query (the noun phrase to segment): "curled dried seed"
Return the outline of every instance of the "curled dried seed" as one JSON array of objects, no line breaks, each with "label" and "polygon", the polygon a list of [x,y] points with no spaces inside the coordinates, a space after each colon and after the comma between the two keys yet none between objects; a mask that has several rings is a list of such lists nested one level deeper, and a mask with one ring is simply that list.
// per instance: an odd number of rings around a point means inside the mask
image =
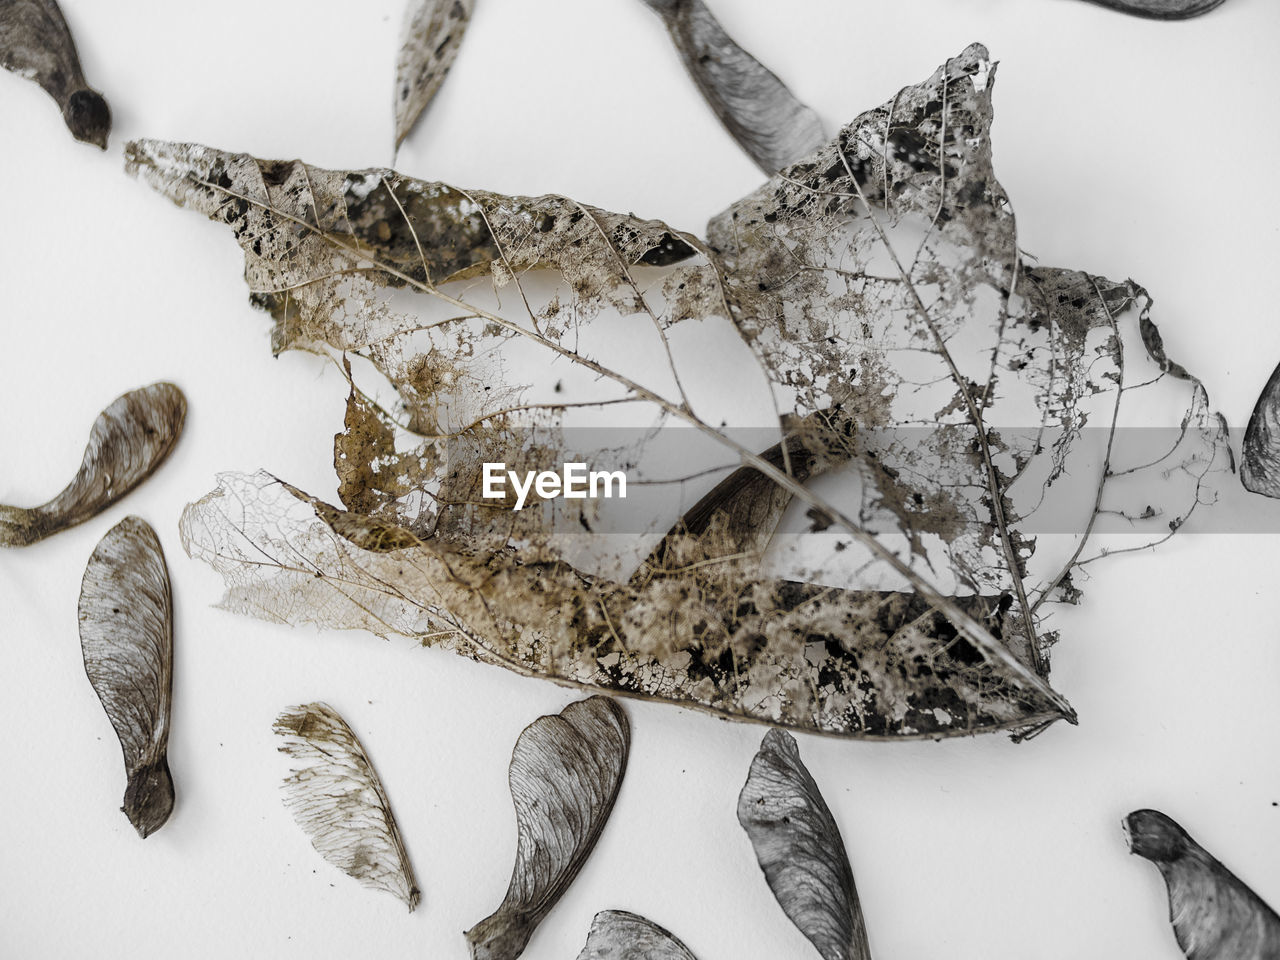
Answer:
[{"label": "curled dried seed", "polygon": [[49,502],[31,509],[0,505],[0,546],[25,546],[94,517],[135,488],[164,461],[180,436],[186,414],[186,401],[181,391],[171,383],[160,382],[126,393],[111,403],[95,420],[80,468],[70,484]]},{"label": "curled dried seed", "polygon": [[474,0],[410,0],[402,33],[402,44],[397,61],[396,78],[396,117],[395,146],[400,146],[438,90],[453,62],[473,11]]},{"label": "curled dried seed", "polygon": [[1241,480],[1247,490],[1271,497],[1280,497],[1280,366],[1276,367],[1264,387],[1252,413],[1243,438],[1241,465]]},{"label": "curled dried seed", "polygon": [[626,766],[630,741],[629,725],[620,706],[608,697],[596,696],[568,705],[560,714],[543,716],[524,729],[515,745],[508,777],[517,821],[517,857],[506,895],[497,910],[465,933],[473,960],[513,960],[520,955],[536,927],[562,896],[591,852],[612,809]]},{"label": "curled dried seed", "polygon": [[577,960],[697,960],[687,947],[667,930],[640,916],[625,911],[607,910],[597,913],[593,919],[588,938]]},{"label": "curled dried seed", "polygon": [[739,144],[766,174],[770,175],[810,154],[828,142],[820,120],[812,109],[799,101],[780,79],[730,38],[701,0],[644,0],[665,22],[685,66],[716,115]]},{"label": "curled dried seed", "polygon": [[1146,809],[1133,812],[1124,821],[1132,852],[1155,863],[1167,884],[1171,921],[1178,944],[1189,960],[1275,960],[1280,957],[1280,916],[1186,833],[1175,821],[1158,811]]},{"label": "curled dried seed", "polygon": [[420,892],[385,791],[357,736],[338,713],[322,702],[291,707],[280,714],[272,729],[286,740],[279,750],[289,756],[296,766],[283,783],[287,807],[323,858],[367,887],[388,891],[405,903],[410,912],[420,903]]},{"label": "curled dried seed", "polygon": [[870,960],[865,925],[851,869],[839,831],[815,783],[800,758],[794,737],[775,729],[766,734],[738,800],[738,820],[750,838],[759,863],[774,894],[785,913],[818,950],[824,960]]},{"label": "curled dried seed", "polygon": [[0,5],[0,65],[11,71],[34,80],[61,106],[65,124],[78,140],[95,144],[105,150],[111,121],[109,109],[101,94],[87,87],[79,61],[74,41],[58,4],[52,0],[4,0]]},{"label": "curled dried seed", "polygon": [[1189,19],[1211,11],[1222,4],[1226,0],[1089,0],[1095,4],[1143,18],[1159,20],[1178,20]]},{"label": "curled dried seed", "polygon": [[167,744],[170,724],[172,675],[172,608],[169,578],[162,549],[154,530],[141,518],[130,515],[106,534],[92,553],[84,573],[78,607],[79,630],[86,673],[114,728],[122,748],[128,780],[122,809],[143,839],[166,823],[174,804],[174,790],[167,761]]}]

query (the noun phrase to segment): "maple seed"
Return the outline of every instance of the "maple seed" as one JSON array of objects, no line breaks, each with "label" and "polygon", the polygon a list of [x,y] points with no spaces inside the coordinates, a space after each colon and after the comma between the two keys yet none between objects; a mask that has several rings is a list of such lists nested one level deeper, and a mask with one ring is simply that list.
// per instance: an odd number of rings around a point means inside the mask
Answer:
[{"label": "maple seed", "polygon": [[[1076,596],[1071,572],[1098,559],[1094,520],[1155,512],[1133,523],[1156,543],[1203,501],[1202,483],[1229,449],[1202,385],[1162,352],[1142,287],[1023,262],[1011,203],[994,175],[991,134],[996,63],[974,44],[919,83],[904,88],[711,221],[706,242],[656,221],[601,210],[563,196],[517,197],[415,179],[386,169],[332,170],[188,144],[139,141],[126,148],[127,168],[177,203],[226,225],[243,250],[251,300],[273,316],[272,346],[366,357],[400,399],[393,418],[353,387],[334,457],[345,511],[293,493],[268,475],[229,475],[182,519],[184,546],[225,578],[227,608],[261,617],[408,636],[528,675],[695,706],[731,717],[860,738],[922,738],[1038,728],[1075,714],[1047,682],[1053,633],[1044,629],[1048,604]],[[533,354],[570,365],[612,395],[571,407],[625,403],[666,427],[694,428],[742,466],[639,566],[618,551],[583,562],[556,535],[556,522],[585,520],[573,499],[546,510],[503,510],[482,496],[484,462],[556,463],[598,460],[600,446],[569,450],[563,428],[575,414],[552,391],[510,376]],[[725,348],[749,351],[764,379],[754,399],[772,398],[786,443],[762,454],[703,410],[704,364],[672,347],[702,321]],[[761,560],[788,504],[841,533],[808,538],[832,549],[790,580],[770,575]],[[1122,473],[1125,429],[1153,409],[1182,431],[1161,462]],[[1039,503],[1071,490],[1075,545],[1036,543]],[[802,479],[838,465],[860,481],[863,504],[839,509]],[[1097,464],[1085,425],[1108,424],[1108,459]],[[643,353],[616,343],[616,318],[624,316]],[[672,376],[635,366],[656,345]],[[620,454],[632,464],[651,452],[649,433]],[[1158,382],[1158,405],[1130,400]]]},{"label": "maple seed", "polygon": [[96,418],[76,477],[55,497],[41,506],[26,508],[0,505],[0,547],[25,546],[96,516],[140,484],[167,458],[181,434],[186,412],[186,399],[175,385],[161,382],[121,395]]},{"label": "maple seed", "polygon": [[286,741],[279,749],[293,760],[295,767],[283,784],[286,805],[322,857],[364,885],[394,894],[412,912],[420,901],[420,892],[385,791],[358,737],[336,711],[322,702],[291,707],[280,714],[272,729]]},{"label": "maple seed", "polygon": [[737,814],[741,826],[747,832],[766,880],[784,912],[816,948],[824,960],[870,960],[867,932],[851,868],[840,832],[813,778],[801,760],[795,738],[780,730],[770,730],[764,737],[738,801]]},{"label": "maple seed", "polygon": [[597,913],[593,919],[587,941],[576,960],[697,960],[683,943],[668,931],[643,917],[625,911],[607,910]]},{"label": "maple seed", "polygon": [[11,71],[35,80],[61,106],[64,122],[77,139],[106,149],[111,120],[109,108],[101,95],[87,86],[78,57],[74,41],[56,0],[3,0],[0,4],[0,65]]},{"label": "maple seed", "polygon": [[1146,809],[1133,812],[1123,821],[1132,852],[1156,864],[1167,885],[1170,916],[1176,939],[1189,960],[1274,960],[1280,956],[1280,916],[1246,885],[1188,835],[1180,825],[1160,811]]},{"label": "maple seed", "polygon": [[630,743],[629,723],[620,706],[608,697],[596,696],[569,704],[560,714],[539,717],[520,734],[511,758],[509,780],[518,833],[516,859],[507,893],[498,909],[465,933],[473,960],[513,960],[520,955],[535,929],[560,899],[590,855],[611,812],[626,768]]},{"label": "maple seed", "polygon": [[701,0],[644,0],[664,21],[686,69],[723,126],[768,176],[820,148],[828,139],[817,113],[798,100],[779,78],[733,41]]},{"label": "maple seed", "polygon": [[1277,366],[1264,386],[1249,420],[1243,437],[1240,476],[1244,487],[1252,492],[1275,498],[1280,497],[1280,366]]},{"label": "maple seed", "polygon": [[471,16],[475,0],[409,0],[402,30],[401,49],[397,60],[395,102],[395,147],[399,148],[437,92],[452,64]]},{"label": "maple seed", "polygon": [[1088,0],[1095,4],[1143,18],[1159,20],[1185,20],[1204,14],[1220,6],[1226,0]]},{"label": "maple seed", "polygon": [[627,477],[624,471],[588,471],[586,463],[565,463],[560,474],[554,471],[526,472],[522,481],[516,471],[507,470],[505,462],[485,462],[483,466],[482,496],[486,499],[505,499],[506,495],[502,488],[509,479],[517,497],[513,510],[519,511],[523,508],[531,488],[543,500],[561,497],[567,499],[626,498]]}]

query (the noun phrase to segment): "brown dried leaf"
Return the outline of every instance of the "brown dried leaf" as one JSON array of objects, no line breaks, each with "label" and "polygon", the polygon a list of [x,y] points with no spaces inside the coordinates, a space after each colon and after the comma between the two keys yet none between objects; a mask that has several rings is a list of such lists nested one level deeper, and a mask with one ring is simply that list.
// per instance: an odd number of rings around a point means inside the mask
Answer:
[{"label": "brown dried leaf", "polygon": [[1153,862],[1159,869],[1168,889],[1170,916],[1176,939],[1188,960],[1278,960],[1280,956],[1280,916],[1170,818],[1155,810],[1140,810],[1130,814],[1124,822],[1132,852]]},{"label": "brown dried leaf", "polygon": [[161,545],[153,529],[143,520],[131,515],[110,530],[94,549],[84,573],[78,607],[79,630],[86,674],[118,736],[128,779],[122,809],[143,839],[166,823],[174,804],[174,789],[167,761],[172,689],[172,606],[169,577]]},{"label": "brown dried leaf", "polygon": [[441,85],[455,57],[474,8],[474,0],[409,0],[402,32],[402,44],[397,61],[396,76],[396,118],[395,147],[399,148]]},{"label": "brown dried leaf", "polygon": [[65,124],[78,140],[95,144],[105,150],[111,121],[109,108],[100,93],[87,87],[70,30],[55,0],[4,0],[0,5],[0,66],[38,83],[60,106]]},{"label": "brown dried leaf", "polygon": [[[655,574],[629,584],[588,577],[546,551],[501,549],[433,538],[389,552],[377,547],[412,533],[390,533],[367,517],[329,507],[264,473],[253,476],[221,474],[219,488],[186,509],[180,525],[188,554],[211,564],[229,584],[223,608],[293,624],[312,623],[410,637],[520,672],[580,686],[675,702],[739,719],[771,722],[816,732],[870,739],[931,737],[1036,725],[1062,715],[1071,708],[997,642],[971,643],[923,599],[909,592],[847,591],[763,577],[750,561],[714,564],[715,576],[705,580]],[[956,606],[1000,636],[1004,628],[999,603],[982,597],[960,597]],[[700,544],[680,544],[681,565],[697,564]]]},{"label": "brown dried leaf", "polygon": [[780,79],[730,38],[701,0],[643,0],[664,20],[685,67],[721,123],[768,176],[815,151],[828,140],[820,119],[814,110],[799,101]]},{"label": "brown dried leaf", "polygon": [[812,943],[825,960],[871,960],[866,930],[852,872],[839,830],[817,786],[801,760],[795,739],[785,732],[771,729],[764,737],[738,801],[738,819],[751,841],[762,871],[784,912]]},{"label": "brown dried leaf", "polygon": [[180,436],[186,414],[186,399],[174,384],[160,382],[122,395],[103,411],[94,422],[80,468],[71,483],[53,499],[40,507],[24,508],[0,505],[0,546],[25,546],[96,516],[139,485],[165,460]]},{"label": "brown dried leaf", "polygon": [[508,777],[517,820],[517,854],[509,888],[499,909],[466,932],[473,960],[513,960],[521,954],[532,933],[570,885],[591,852],[611,812],[626,768],[630,741],[629,724],[621,708],[610,698],[597,696],[570,704],[560,714],[541,717],[525,728],[517,740]]},{"label": "brown dried leaf", "polygon": [[588,938],[577,960],[696,960],[693,954],[670,932],[642,917],[625,911],[607,910],[597,913],[593,919]]},{"label": "brown dried leaf", "polygon": [[1240,474],[1243,485],[1252,492],[1275,498],[1280,497],[1280,366],[1277,366],[1264,386],[1247,425],[1243,439]]},{"label": "brown dried leaf", "polygon": [[288,809],[323,858],[365,886],[394,894],[412,912],[420,900],[420,891],[385,791],[357,736],[338,713],[323,702],[291,707],[280,714],[272,729],[286,740],[279,749],[294,762],[294,770],[283,783]]},{"label": "brown dried leaf", "polygon": [[[699,706],[728,715],[855,737],[931,737],[1040,726],[1073,713],[1044,680],[1053,633],[1042,630],[1045,602],[1078,596],[1070,574],[1101,556],[1086,551],[1098,520],[1118,516],[1124,529],[1167,539],[1204,498],[1203,485],[1228,446],[1201,384],[1164,354],[1143,288],[1021,263],[1012,212],[990,166],[992,62],[976,44],[714,219],[708,245],[655,221],[608,213],[562,197],[516,198],[415,180],[387,170],[331,171],[195,146],[144,141],[128,145],[128,169],[173,199],[230,226],[244,251],[252,300],[273,314],[275,345],[367,360],[397,391],[395,418],[354,388],[335,452],[345,512],[263,476],[231,478],[184,517],[187,550],[214,563],[229,584],[226,606],[259,616],[407,634],[533,675]],[[513,501],[484,499],[480,466],[490,460],[529,470],[569,461],[644,462],[652,428],[631,445],[574,447],[567,424],[577,407],[614,410],[646,409],[659,426],[678,425],[731,453],[744,466],[678,522],[679,510],[652,525],[673,530],[649,559],[627,555],[593,567],[572,553],[563,532],[595,529],[592,514],[561,500],[516,512]],[[740,354],[744,343],[766,379],[775,417],[770,441],[748,447],[701,412],[691,388],[708,365],[678,361],[672,339],[717,324]],[[825,534],[789,578],[765,574],[761,556],[792,499]],[[568,403],[545,379],[548,361],[601,387],[583,403]],[[1133,423],[1155,429],[1160,449],[1130,451],[1119,435]],[[802,479],[839,472],[841,500],[819,497]],[[653,347],[663,369],[632,372],[630,358]],[[1070,533],[1054,553],[1038,533]]]}]

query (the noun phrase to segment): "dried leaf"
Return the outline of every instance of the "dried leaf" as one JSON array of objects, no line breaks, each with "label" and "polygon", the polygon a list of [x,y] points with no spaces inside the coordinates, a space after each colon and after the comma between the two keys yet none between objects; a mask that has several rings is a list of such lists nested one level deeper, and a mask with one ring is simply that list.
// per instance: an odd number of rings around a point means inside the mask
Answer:
[{"label": "dried leaf", "polygon": [[323,702],[290,707],[278,717],[272,729],[286,740],[279,749],[293,760],[293,771],[283,784],[288,808],[321,857],[367,887],[387,891],[405,903],[411,913],[420,901],[420,892],[385,791],[357,736],[338,713]]},{"label": "dried leaf", "polygon": [[597,913],[593,919],[588,938],[577,960],[696,960],[693,954],[670,932],[643,917],[625,911],[607,910]]},{"label": "dried leaf", "polygon": [[396,73],[396,122],[395,145],[398,149],[438,90],[455,58],[474,8],[474,0],[408,0]]},{"label": "dried leaf", "polygon": [[664,21],[687,70],[724,127],[768,176],[799,160],[825,144],[827,137],[817,113],[798,100],[780,79],[730,38],[701,0],[644,0]]},{"label": "dried leaf", "polygon": [[[1102,557],[1092,538],[1109,520],[1156,543],[1171,536],[1200,503],[1229,446],[1201,383],[1164,353],[1144,289],[1072,271],[1026,267],[1019,255],[1012,211],[990,164],[993,62],[975,44],[713,219],[707,244],[656,221],[610,213],[561,197],[510,197],[406,178],[389,170],[333,171],[189,145],[144,141],[128,145],[127,168],[173,199],[231,227],[244,252],[251,299],[274,316],[273,345],[363,359],[396,390],[395,417],[354,386],[334,453],[344,511],[264,476],[230,477],[183,517],[184,545],[217,568],[228,584],[226,607],[258,616],[411,636],[534,676],[702,707],[727,716],[864,739],[937,737],[1006,729],[1029,731],[1074,713],[1045,680],[1054,632],[1045,628],[1046,604],[1079,597],[1071,574]],[[580,460],[645,464],[653,436],[677,428],[729,453],[743,465],[681,520],[677,497],[657,506],[645,533],[671,532],[647,560],[636,550],[589,563],[573,552],[596,521],[585,508],[550,499],[524,510],[483,496],[483,462],[533,469]],[[770,440],[748,446],[701,409],[696,381],[708,368],[673,348],[691,330],[715,329],[767,379]],[[792,500],[825,535],[802,541],[786,577],[768,573],[762,557]],[[642,409],[635,442],[575,447],[572,415]],[[550,367],[576,374],[596,391],[581,403],[565,403]],[[802,480],[822,474],[838,495],[818,496]],[[630,362],[656,352],[658,372]]]},{"label": "dried leaf", "polygon": [[1280,917],[1248,887],[1190,837],[1176,822],[1156,810],[1142,810],[1129,814],[1124,823],[1132,852],[1153,862],[1160,870],[1168,889],[1171,921],[1178,944],[1189,960],[1277,960],[1280,956]]},{"label": "dried leaf", "polygon": [[85,521],[102,512],[145,480],[167,457],[180,436],[186,412],[186,399],[174,384],[160,382],[122,395],[103,411],[94,422],[80,468],[71,483],[53,499],[40,507],[24,508],[0,505],[0,546],[24,546]]},{"label": "dried leaf", "polygon": [[38,83],[60,106],[65,124],[78,140],[95,144],[105,150],[111,122],[109,107],[99,93],[87,87],[70,30],[55,0],[3,0],[0,4],[0,66]]},{"label": "dried leaf", "polygon": [[509,888],[499,909],[466,932],[473,960],[515,960],[522,952],[534,930],[565,892],[590,854],[610,814],[626,768],[630,741],[629,725],[620,706],[608,697],[597,696],[570,704],[560,714],[541,717],[523,730],[513,751],[509,779],[517,822],[517,853]]},{"label": "dried leaf", "polygon": [[78,607],[79,630],[86,674],[118,736],[128,777],[122,810],[143,839],[166,823],[174,804],[174,790],[167,759],[172,689],[172,605],[169,577],[161,545],[149,523],[131,515],[110,530],[94,549],[84,573]]},{"label": "dried leaf", "polygon": [[1182,20],[1192,18],[1208,12],[1220,6],[1225,0],[1089,0],[1095,4],[1144,18],[1159,20]]},{"label": "dried leaf", "polygon": [[[523,555],[431,539],[389,552],[377,547],[413,535],[404,529],[391,535],[380,525],[304,496],[267,474],[219,476],[220,488],[185,510],[180,529],[190,555],[210,563],[229,584],[223,608],[289,623],[315,623],[409,636],[527,674],[699,707],[739,719],[774,720],[802,729],[861,738],[904,738],[1021,727],[1055,718],[1069,707],[999,645],[974,646],[923,599],[908,592],[843,592],[816,585],[760,578],[750,564],[724,565],[715,584],[653,576],[641,585],[588,580],[563,560],[527,551]],[[955,603],[1000,634],[1003,614],[985,598],[963,597]],[[708,663],[686,651],[721,651]],[[864,649],[842,637],[868,638]]]},{"label": "dried leaf", "polygon": [[1243,485],[1252,492],[1275,498],[1280,496],[1280,366],[1276,367],[1261,392],[1246,428],[1243,440],[1240,475]]},{"label": "dried leaf", "polygon": [[770,730],[764,737],[738,801],[738,820],[750,838],[762,871],[784,912],[812,943],[825,960],[871,960],[866,930],[850,864],[837,826],[817,786],[801,760],[795,739],[781,730]]}]

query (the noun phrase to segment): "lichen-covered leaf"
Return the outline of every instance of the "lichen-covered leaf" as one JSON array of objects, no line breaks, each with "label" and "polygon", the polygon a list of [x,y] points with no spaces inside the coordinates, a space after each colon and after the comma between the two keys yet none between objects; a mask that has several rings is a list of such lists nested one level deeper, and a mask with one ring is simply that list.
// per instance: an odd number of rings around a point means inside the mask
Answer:
[{"label": "lichen-covered leaf", "polygon": [[131,515],[110,530],[94,549],[84,573],[78,605],[79,630],[86,674],[115,730],[123,752],[127,781],[122,809],[140,836],[145,838],[165,824],[174,806],[174,790],[167,759],[171,711],[173,642],[170,581],[162,549],[154,530],[143,520]]},{"label": "lichen-covered leaf", "polygon": [[693,954],[670,932],[643,917],[625,911],[608,910],[597,913],[593,919],[586,943],[576,960],[696,960]]},{"label": "lichen-covered leaf", "polygon": [[1158,20],[1182,20],[1192,18],[1208,12],[1220,6],[1226,0],[1089,0],[1095,4],[1140,17]]},{"label": "lichen-covered leaf", "polygon": [[[1048,685],[1047,604],[1080,596],[1071,575],[1102,556],[1092,536],[1108,526],[1135,535],[1134,550],[1171,536],[1202,501],[1229,448],[1200,381],[1166,355],[1141,286],[1022,263],[1011,207],[993,174],[990,135],[993,62],[975,44],[713,219],[708,244],[656,221],[609,213],[563,197],[510,197],[407,178],[388,170],[335,171],[181,144],[130,143],[127,168],[174,200],[229,226],[243,249],[252,301],[274,316],[273,344],[330,355],[354,383],[334,453],[344,511],[264,476],[231,478],[185,515],[187,550],[214,563],[228,583],[227,607],[256,615],[416,636],[531,675],[703,707],[726,715],[854,737],[937,737],[1006,729],[1031,731],[1073,712]],[[495,460],[525,471],[578,460],[645,467],[657,439],[674,432],[730,454],[742,466],[687,511],[671,496],[609,557],[590,556],[601,504],[485,497],[481,466]],[[737,355],[732,410],[704,411],[716,365],[697,362],[713,348]],[[631,411],[632,440],[586,442],[574,416],[598,422]],[[768,438],[744,443],[727,420],[754,401]],[[379,374],[395,389],[395,403],[376,401]],[[811,536],[784,531],[797,507]],[[782,575],[768,557],[787,536]],[[561,379],[577,378],[573,403],[561,394]]]},{"label": "lichen-covered leaf", "polygon": [[1168,888],[1170,918],[1177,942],[1189,960],[1277,960],[1280,956],[1280,916],[1239,879],[1187,834],[1181,826],[1164,814],[1153,810],[1140,810],[1130,814],[1124,822],[1132,852],[1156,864]]},{"label": "lichen-covered leaf", "polygon": [[738,143],[768,176],[809,154],[825,143],[827,138],[816,112],[798,100],[776,75],[739,46],[729,36],[701,0],[644,0],[664,21],[685,66],[712,110]]},{"label": "lichen-covered leaf", "polygon": [[65,124],[78,140],[95,144],[105,150],[111,122],[109,108],[100,93],[87,87],[78,57],[74,41],[58,4],[53,0],[3,0],[0,4],[0,66],[36,82],[59,104]]},{"label": "lichen-covered leaf", "polygon": [[410,912],[419,904],[420,892],[385,791],[357,736],[338,713],[322,702],[291,707],[279,715],[272,729],[286,741],[279,749],[290,757],[294,768],[283,784],[287,807],[322,857],[365,886],[389,892],[405,903]]},{"label": "lichen-covered leaf", "polygon": [[396,70],[395,130],[395,146],[400,146],[436,93],[454,60],[474,7],[474,0],[408,0]]},{"label": "lichen-covered leaf", "polygon": [[25,546],[96,516],[140,484],[165,460],[180,436],[186,413],[186,399],[175,385],[161,382],[123,394],[96,418],[77,474],[66,488],[50,501],[38,507],[24,508],[0,505],[0,546]]},{"label": "lichen-covered leaf", "polygon": [[543,716],[524,729],[514,748],[508,777],[517,821],[517,852],[510,884],[500,908],[465,933],[473,960],[512,960],[520,955],[536,927],[559,900],[588,858],[611,811],[626,768],[630,742],[629,724],[621,708],[610,698],[597,696],[570,704],[560,714]]},{"label": "lichen-covered leaf", "polygon": [[1280,497],[1280,366],[1276,367],[1262,390],[1247,425],[1243,438],[1240,474],[1243,485],[1252,492],[1275,498]]},{"label": "lichen-covered leaf", "polygon": [[773,729],[766,734],[738,800],[738,820],[750,838],[762,871],[784,912],[817,949],[823,960],[871,960],[866,930],[852,872],[838,828],[816,784],[802,762],[793,736]]}]

